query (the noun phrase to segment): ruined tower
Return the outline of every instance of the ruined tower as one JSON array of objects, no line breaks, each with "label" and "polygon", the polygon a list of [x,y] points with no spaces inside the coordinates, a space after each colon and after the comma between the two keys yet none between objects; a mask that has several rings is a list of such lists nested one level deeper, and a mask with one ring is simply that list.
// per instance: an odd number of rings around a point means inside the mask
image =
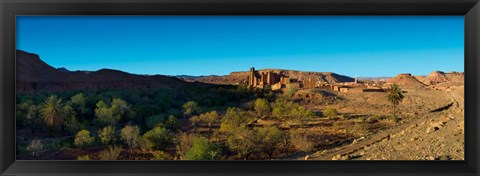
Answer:
[{"label": "ruined tower", "polygon": [[255,75],[255,69],[256,68],[252,67],[251,66],[248,78],[249,79],[248,81],[248,85],[252,87],[256,86],[255,85],[255,78],[256,80]]}]

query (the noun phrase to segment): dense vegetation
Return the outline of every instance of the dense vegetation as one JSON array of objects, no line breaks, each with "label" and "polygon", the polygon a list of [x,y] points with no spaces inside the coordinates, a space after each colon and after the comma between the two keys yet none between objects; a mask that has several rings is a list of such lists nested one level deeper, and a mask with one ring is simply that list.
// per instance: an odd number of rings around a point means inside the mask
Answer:
[{"label": "dense vegetation", "polygon": [[[287,156],[293,153],[311,153],[315,147],[312,135],[302,129],[308,121],[320,116],[289,99],[292,93],[288,91],[284,93],[274,93],[268,89],[248,89],[242,86],[192,86],[178,89],[140,89],[118,90],[80,91],[58,93],[24,94],[17,94],[17,154],[25,158],[36,159],[41,154],[60,150],[63,154],[60,159],[99,160],[135,159],[166,160],[176,159],[187,160],[251,159],[270,159]],[[332,108],[324,110],[324,116],[330,118],[337,116],[337,110]],[[257,123],[264,120],[282,122],[281,125]]]}]

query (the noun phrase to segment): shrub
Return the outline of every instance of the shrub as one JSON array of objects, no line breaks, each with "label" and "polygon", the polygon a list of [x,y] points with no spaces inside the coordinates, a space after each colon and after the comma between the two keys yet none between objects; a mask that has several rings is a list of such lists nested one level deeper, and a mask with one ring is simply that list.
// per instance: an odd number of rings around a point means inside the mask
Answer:
[{"label": "shrub", "polygon": [[76,112],[79,117],[86,117],[91,113],[91,109],[87,106],[87,102],[86,98],[83,93],[78,93],[70,98],[70,104]]},{"label": "shrub", "polygon": [[293,96],[296,92],[297,90],[297,88],[293,86],[289,86],[285,92],[285,95],[289,97]]},{"label": "shrub", "polygon": [[94,140],[94,137],[91,137],[90,132],[91,131],[85,130],[80,130],[76,135],[74,140],[74,144],[78,147],[86,147],[92,144]]},{"label": "shrub", "polygon": [[125,101],[119,98],[113,98],[112,101],[111,106],[110,108],[112,112],[115,119],[120,119],[124,118],[131,119],[135,117],[136,115],[136,113],[132,110],[131,105],[130,105]]},{"label": "shrub", "polygon": [[98,121],[103,125],[108,125],[115,126],[121,118],[126,118],[131,119],[136,116],[136,114],[132,109],[131,111],[131,106],[126,102],[123,100],[118,98],[114,98],[110,106],[102,100],[101,100],[96,104],[97,108],[95,110],[95,114],[97,118],[98,116]]},{"label": "shrub", "polygon": [[33,139],[27,147],[27,151],[31,152],[33,156],[37,156],[38,152],[42,150],[44,146],[41,140],[39,139]]},{"label": "shrub", "polygon": [[255,117],[247,111],[244,111],[238,108],[234,107],[228,107],[227,111],[222,120],[221,126],[220,127],[220,131],[223,132],[228,132],[238,127],[243,127],[251,123],[255,120]]},{"label": "shrub", "polygon": [[254,109],[258,116],[259,117],[263,118],[269,114],[272,110],[270,104],[266,99],[261,99],[259,98],[255,100]]},{"label": "shrub", "polygon": [[289,114],[291,120],[300,123],[303,127],[304,122],[308,120],[313,118],[314,117],[314,113],[311,111],[307,109],[302,106],[297,106],[291,110]]},{"label": "shrub", "polygon": [[297,131],[293,131],[290,133],[291,137],[290,136],[292,143],[296,149],[297,149],[306,153],[308,153],[314,150],[314,143],[308,139],[308,134],[304,132]]},{"label": "shrub", "polygon": [[198,116],[194,116],[190,118],[189,121],[192,126],[197,127],[200,125],[201,121],[200,117]]},{"label": "shrub", "polygon": [[116,142],[115,130],[113,126],[107,126],[109,127],[105,127],[98,131],[98,136],[102,144],[112,144]]},{"label": "shrub", "polygon": [[110,146],[108,148],[100,152],[99,155],[100,160],[117,160],[120,155],[122,148],[121,147],[113,146],[114,147]]},{"label": "shrub", "polygon": [[239,157],[241,157],[247,160],[249,156],[253,154],[257,148],[257,146],[254,139],[254,135],[253,130],[248,130],[247,128],[243,127],[236,127],[238,128],[233,128],[228,134],[226,144],[229,148],[231,150],[237,152]]},{"label": "shrub", "polygon": [[124,142],[125,144],[131,148],[137,148],[140,146],[141,140],[139,128],[138,126],[132,126],[128,125],[121,129],[121,138]]},{"label": "shrub", "polygon": [[359,137],[367,135],[370,131],[368,125],[363,123],[355,123],[353,126],[348,128],[347,131],[353,135],[357,137]]},{"label": "shrub", "polygon": [[337,113],[337,109],[333,108],[325,108],[327,109],[323,110],[322,114],[326,117],[332,118],[333,117],[337,116],[338,112]]},{"label": "shrub", "polygon": [[88,156],[90,155],[85,155],[81,156],[79,156],[78,155],[77,160],[90,160],[92,159]]},{"label": "shrub", "polygon": [[76,116],[77,115],[73,107],[72,106],[67,104],[63,108],[63,112],[65,116],[64,123],[65,130],[72,134],[76,134],[74,133],[77,132],[79,128],[79,122]]},{"label": "shrub", "polygon": [[163,150],[165,149],[172,144],[172,138],[173,138],[169,131],[169,130],[164,127],[156,127],[151,130],[145,133],[142,138],[146,149],[153,150],[158,150],[162,149]]},{"label": "shrub", "polygon": [[176,146],[176,152],[178,156],[183,157],[188,150],[191,146],[193,143],[193,139],[197,138],[197,135],[192,133],[192,134],[185,133],[181,133],[177,136],[178,142]]},{"label": "shrub", "polygon": [[386,117],[380,120],[379,123],[381,123],[383,125],[388,127],[389,126],[393,126],[401,119],[396,116],[395,117],[393,116],[389,116],[387,117]]},{"label": "shrub", "polygon": [[268,126],[270,127],[265,127],[257,128],[254,130],[255,140],[258,148],[262,153],[266,153],[269,157],[271,159],[273,155],[273,154],[276,150],[281,142],[282,142],[282,138],[284,137],[284,133],[276,127],[274,126]]},{"label": "shrub", "polygon": [[386,117],[382,116],[380,116],[374,115],[376,116],[371,116],[366,119],[366,122],[369,123],[374,123],[384,119]]},{"label": "shrub", "polygon": [[163,151],[154,151],[153,153],[152,151],[153,157],[152,156],[151,160],[169,160],[173,157],[167,153]]},{"label": "shrub", "polygon": [[217,122],[220,120],[217,111],[210,111],[212,112],[208,112],[201,114],[199,115],[201,116],[194,116],[189,120],[192,125],[194,126],[198,126],[202,123],[206,124],[210,129],[216,121]]},{"label": "shrub", "polygon": [[100,100],[96,105],[97,107],[95,110],[95,115],[98,119],[99,123],[103,125],[110,125],[115,126],[120,119],[117,119],[118,116],[114,116],[113,113],[106,103],[104,101]]},{"label": "shrub", "polygon": [[201,110],[198,106],[198,104],[194,101],[189,101],[182,105],[184,115],[187,117],[193,115],[197,115],[199,114]]},{"label": "shrub", "polygon": [[170,129],[173,130],[178,129],[180,126],[180,122],[175,116],[171,115],[167,118],[167,119],[165,123],[165,126]]},{"label": "shrub", "polygon": [[219,145],[215,143],[210,143],[207,139],[202,137],[199,137],[194,139],[192,145],[189,149],[185,154],[184,159],[189,160],[216,160],[220,159],[221,155],[221,150]]},{"label": "shrub", "polygon": [[275,101],[275,102],[272,107],[273,107],[272,115],[278,119],[283,120],[291,120],[300,121],[302,122],[311,118],[315,116],[315,114],[311,111],[296,103],[291,102],[284,98],[280,98]]}]

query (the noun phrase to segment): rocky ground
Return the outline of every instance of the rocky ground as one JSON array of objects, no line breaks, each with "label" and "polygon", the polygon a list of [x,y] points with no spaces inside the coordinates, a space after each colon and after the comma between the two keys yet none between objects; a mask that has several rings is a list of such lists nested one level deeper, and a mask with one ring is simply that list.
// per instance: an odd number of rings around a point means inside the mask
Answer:
[{"label": "rocky ground", "polygon": [[[405,98],[399,108],[401,122],[394,125],[390,128],[380,130],[375,133],[359,137],[348,144],[336,148],[325,150],[319,150],[310,155],[308,159],[319,160],[464,160],[464,114],[463,99],[464,97],[463,86],[458,86],[439,89],[438,88],[406,93]],[[390,105],[384,100],[382,100],[381,93],[364,93],[358,94],[338,93],[340,101],[327,105],[315,106],[320,109],[327,106],[339,108],[340,112],[354,114],[389,114],[389,108],[383,108]]]}]

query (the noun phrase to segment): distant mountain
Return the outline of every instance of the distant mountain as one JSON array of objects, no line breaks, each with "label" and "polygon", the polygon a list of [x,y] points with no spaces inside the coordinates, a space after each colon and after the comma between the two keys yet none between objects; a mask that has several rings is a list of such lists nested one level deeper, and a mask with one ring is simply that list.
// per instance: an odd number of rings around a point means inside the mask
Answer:
[{"label": "distant mountain", "polygon": [[65,72],[69,72],[71,71],[63,67],[59,68],[57,68],[58,71]]},{"label": "distant mountain", "polygon": [[[256,70],[260,73],[270,72],[282,75],[288,76],[293,79],[305,80],[310,79],[323,82],[332,84],[336,83],[347,82],[353,82],[354,78],[330,72],[308,72],[292,70],[276,69],[264,69],[260,70]],[[239,82],[246,81],[248,78],[249,71],[239,71],[237,72],[232,72],[228,75],[220,76],[207,76],[194,79],[196,81],[205,83],[218,84],[238,84]]]},{"label": "distant mountain", "polygon": [[449,84],[451,85],[458,84],[462,84],[463,86],[464,80],[464,73],[462,72],[453,72],[445,73],[441,71],[434,71],[422,79],[421,77],[420,80],[421,81],[427,85]]},{"label": "distant mountain", "polygon": [[206,77],[213,77],[218,75],[213,75],[199,76],[183,75],[175,75],[177,76],[173,76],[175,77],[188,82],[194,82],[198,79]]},{"label": "distant mountain", "polygon": [[392,83],[398,84],[408,88],[417,88],[430,86],[434,85],[445,86],[456,86],[463,85],[464,83],[464,73],[462,72],[453,72],[445,73],[441,71],[433,71],[433,72],[426,76],[411,76],[413,75],[407,73],[403,74],[400,74],[393,78],[388,79],[387,82]]},{"label": "distant mountain", "polygon": [[358,77],[358,80],[363,81],[361,80],[373,81],[377,82],[382,81],[382,82],[386,81],[391,78],[393,77]]},{"label": "distant mountain", "polygon": [[192,84],[173,77],[158,75],[148,75],[150,76],[132,74],[116,70],[108,69],[103,69],[96,71],[70,71],[64,68],[57,69],[43,62],[37,54],[30,53],[20,50],[16,50],[17,91],[22,92],[50,92],[74,90],[93,89],[118,88],[154,88],[177,87],[189,85]]},{"label": "distant mountain", "polygon": [[[71,71],[65,68],[55,68],[42,61],[38,55],[19,50],[16,53],[16,73],[17,82],[16,86],[18,92],[50,92],[74,90],[124,88],[155,88],[180,87],[195,84],[195,85],[218,84],[222,85],[237,84],[248,79],[249,71],[244,71],[232,72],[228,75],[220,76],[215,75],[205,76],[199,76],[179,75],[175,76],[153,75],[137,75],[117,70],[107,69],[103,69],[96,71]],[[380,80],[401,85],[406,88],[417,88],[426,87],[432,85],[444,85],[448,86],[455,85],[463,85],[464,81],[464,72],[452,72],[446,73],[439,71],[435,71],[426,76],[413,76],[410,74],[400,74],[392,78],[383,77],[363,78],[358,79]],[[308,72],[292,70],[276,69],[264,69],[262,70],[257,70],[260,74],[270,72],[290,77],[292,79],[305,80],[309,79],[326,83],[333,84],[345,82],[353,82],[354,78],[330,72]]]}]

